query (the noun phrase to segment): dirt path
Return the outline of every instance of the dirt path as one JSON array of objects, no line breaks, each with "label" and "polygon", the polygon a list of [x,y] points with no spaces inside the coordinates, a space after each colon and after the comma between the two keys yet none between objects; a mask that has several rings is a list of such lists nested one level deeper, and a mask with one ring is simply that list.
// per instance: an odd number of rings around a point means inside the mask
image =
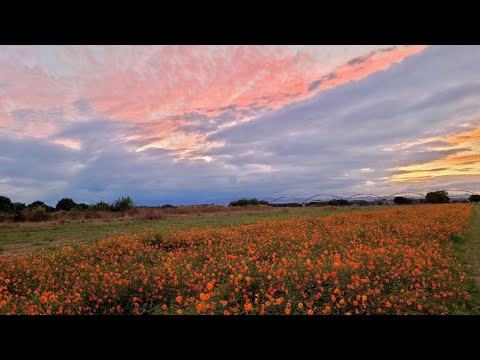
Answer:
[{"label": "dirt path", "polygon": [[480,204],[475,204],[473,207],[473,215],[470,230],[469,239],[463,245],[461,251],[466,264],[467,269],[469,270],[475,279],[477,287],[480,289]]}]

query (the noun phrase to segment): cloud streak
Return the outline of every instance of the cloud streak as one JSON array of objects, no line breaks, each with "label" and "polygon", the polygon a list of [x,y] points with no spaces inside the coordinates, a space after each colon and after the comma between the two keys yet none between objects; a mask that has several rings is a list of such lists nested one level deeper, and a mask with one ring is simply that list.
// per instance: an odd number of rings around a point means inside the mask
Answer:
[{"label": "cloud streak", "polygon": [[138,203],[155,204],[166,202],[184,203],[225,201],[240,196],[304,196],[315,192],[345,194],[373,191],[383,193],[461,185],[474,186],[480,170],[478,99],[480,95],[480,48],[475,46],[448,47],[386,46],[46,46],[0,46],[0,192],[27,203],[40,198],[53,203],[66,194],[84,202],[112,199],[121,194],[131,194]]}]

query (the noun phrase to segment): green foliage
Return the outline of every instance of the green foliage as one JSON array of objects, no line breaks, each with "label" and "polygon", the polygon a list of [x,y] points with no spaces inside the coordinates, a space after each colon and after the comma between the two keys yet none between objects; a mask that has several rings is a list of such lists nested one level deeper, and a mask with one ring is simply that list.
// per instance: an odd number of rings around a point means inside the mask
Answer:
[{"label": "green foliage", "polygon": [[460,235],[456,233],[452,233],[451,236],[451,240],[455,243],[462,243],[466,240],[465,237]]},{"label": "green foliage", "polygon": [[112,206],[112,210],[115,211],[122,211],[127,210],[133,207],[134,205],[133,200],[130,196],[124,197],[122,196],[116,200]]},{"label": "green foliage", "polygon": [[100,201],[91,207],[93,210],[102,211],[108,211],[112,210],[111,205],[107,203],[104,201]]},{"label": "green foliage", "polygon": [[79,203],[81,204],[77,204],[76,209],[83,210],[87,210],[91,207],[90,206],[84,203]]},{"label": "green foliage", "polygon": [[268,205],[268,202],[263,200],[259,200],[255,198],[247,199],[248,198],[243,198],[238,200],[230,202],[229,206],[239,206],[258,205]]},{"label": "green foliage", "polygon": [[438,191],[434,192],[428,192],[425,199],[427,203],[447,203],[451,200],[450,199],[448,196],[448,192],[446,191]]},{"label": "green foliage", "polygon": [[15,213],[17,213],[24,209],[28,208],[27,207],[24,203],[17,202],[12,204],[12,211]]},{"label": "green foliage", "polygon": [[328,201],[328,205],[338,206],[342,206],[349,205],[349,201],[344,199],[335,199]]},{"label": "green foliage", "polygon": [[0,213],[7,213],[11,212],[12,208],[12,204],[10,199],[6,197],[2,196],[0,196]]},{"label": "green foliage", "polygon": [[397,204],[412,204],[413,202],[413,200],[405,197],[399,196],[398,196],[394,198],[394,203]]},{"label": "green foliage", "polygon": [[56,210],[58,211],[60,210],[69,211],[76,207],[77,207],[77,205],[72,199],[68,198],[64,198],[60,200],[59,200],[56,206]]},{"label": "green foliage", "polygon": [[48,205],[41,201],[34,201],[34,202],[28,205],[27,208],[31,210],[35,210],[39,206],[44,208],[46,212],[50,212],[54,211],[54,208]]},{"label": "green foliage", "polygon": [[480,195],[476,194],[472,194],[469,198],[469,201],[472,202],[479,202],[480,200]]}]

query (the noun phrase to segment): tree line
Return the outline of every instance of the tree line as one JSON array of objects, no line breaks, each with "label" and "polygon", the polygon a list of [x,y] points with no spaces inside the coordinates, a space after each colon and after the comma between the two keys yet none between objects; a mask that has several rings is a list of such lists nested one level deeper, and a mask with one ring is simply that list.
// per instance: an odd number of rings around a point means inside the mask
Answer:
[{"label": "tree line", "polygon": [[[450,203],[450,198],[447,191],[442,190],[427,193],[424,199],[414,199],[401,196],[398,196],[393,199],[394,204],[412,204],[416,202],[423,203]],[[327,205],[332,206],[359,205],[382,204],[386,202],[386,199],[369,202],[365,200],[357,200],[333,199],[331,200],[310,202],[305,205],[310,206],[323,206]],[[259,200],[255,198],[247,199],[246,197],[241,199],[230,202],[229,206],[265,205],[280,206],[301,206],[298,202],[292,203],[271,204],[268,202],[263,200]],[[480,202],[480,195],[472,194],[467,200],[471,202]]]},{"label": "tree line", "polygon": [[24,212],[32,211],[40,213],[48,213],[56,211],[88,210],[107,211],[123,211],[132,208],[134,205],[133,199],[129,196],[126,197],[122,196],[118,198],[111,204],[104,201],[100,201],[92,205],[88,205],[84,203],[77,203],[70,198],[63,198],[57,202],[56,206],[52,207],[41,201],[37,200],[27,205],[20,202],[13,202],[8,197],[0,196],[0,213],[20,215]]}]

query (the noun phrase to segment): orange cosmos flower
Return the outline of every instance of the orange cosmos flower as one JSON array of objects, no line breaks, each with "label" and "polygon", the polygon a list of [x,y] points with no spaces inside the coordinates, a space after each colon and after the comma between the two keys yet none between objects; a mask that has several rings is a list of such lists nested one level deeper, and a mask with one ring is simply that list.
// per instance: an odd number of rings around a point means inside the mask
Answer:
[{"label": "orange cosmos flower", "polygon": [[287,307],[285,310],[285,314],[288,315],[290,315],[291,311],[290,307]]},{"label": "orange cosmos flower", "polygon": [[304,307],[302,302],[299,302],[297,306],[298,306],[299,309],[302,309]]},{"label": "orange cosmos flower", "polygon": [[310,308],[307,312],[308,315],[313,315],[313,310],[311,309]]},{"label": "orange cosmos flower", "polygon": [[209,291],[212,290],[213,286],[213,284],[209,282],[207,285],[207,288]]},{"label": "orange cosmos flower", "polygon": [[46,303],[48,300],[46,296],[42,296],[41,299],[40,297],[41,303]]},{"label": "orange cosmos flower", "polygon": [[244,306],[245,311],[252,311],[253,309],[252,304],[250,303],[246,304]]},{"label": "orange cosmos flower", "polygon": [[176,298],[176,302],[179,303],[181,303],[183,299],[183,297],[181,296],[177,296]]}]

